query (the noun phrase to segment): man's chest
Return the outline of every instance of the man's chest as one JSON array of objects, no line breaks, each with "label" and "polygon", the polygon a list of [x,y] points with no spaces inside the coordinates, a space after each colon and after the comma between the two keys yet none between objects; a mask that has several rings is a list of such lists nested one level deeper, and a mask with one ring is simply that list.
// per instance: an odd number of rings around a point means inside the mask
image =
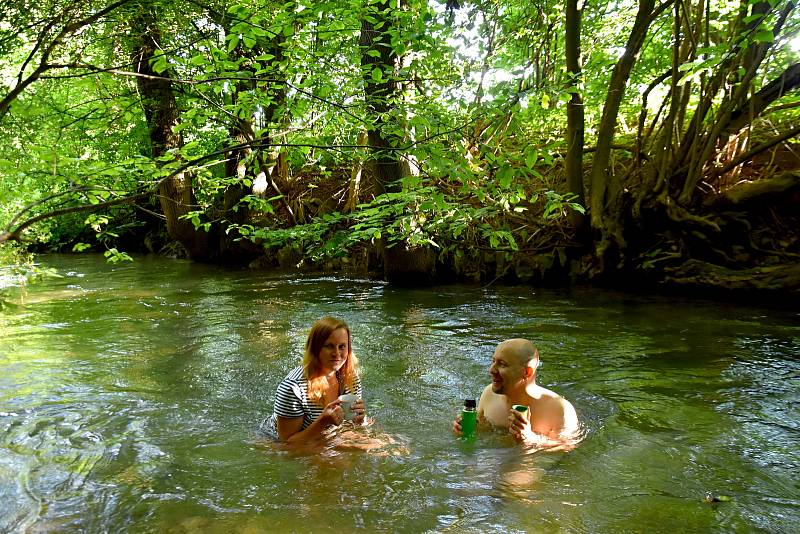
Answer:
[{"label": "man's chest", "polygon": [[509,423],[508,419],[509,417],[509,408],[505,402],[496,402],[498,403],[493,403],[485,407],[484,412],[484,416],[487,421],[488,422],[497,427],[508,427]]}]

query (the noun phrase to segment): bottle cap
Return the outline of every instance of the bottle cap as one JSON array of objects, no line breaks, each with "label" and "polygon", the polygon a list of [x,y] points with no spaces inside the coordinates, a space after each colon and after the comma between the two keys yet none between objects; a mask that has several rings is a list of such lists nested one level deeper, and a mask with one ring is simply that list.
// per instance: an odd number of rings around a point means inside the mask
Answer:
[{"label": "bottle cap", "polygon": [[475,399],[465,399],[464,402],[464,407],[467,408],[476,408],[476,403]]}]

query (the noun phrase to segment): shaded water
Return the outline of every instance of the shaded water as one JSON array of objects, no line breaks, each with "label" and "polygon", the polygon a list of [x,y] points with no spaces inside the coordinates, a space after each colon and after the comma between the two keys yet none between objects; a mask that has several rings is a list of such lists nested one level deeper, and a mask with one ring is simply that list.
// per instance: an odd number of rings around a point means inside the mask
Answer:
[{"label": "shaded water", "polygon": [[[329,277],[302,278],[229,271],[177,261],[144,258],[131,265],[111,266],[92,256],[45,258],[65,276],[6,293],[18,305],[0,312],[0,531],[56,532],[327,532],[357,530],[393,532],[547,532],[800,531],[800,379],[800,314],[701,301],[628,296],[598,291],[549,292],[525,287],[444,286],[428,289],[397,289],[378,282]],[[311,457],[273,450],[255,440],[255,425],[270,413],[276,384],[299,360],[306,333],[314,320],[329,313],[349,321],[363,366],[366,407],[376,422],[371,432],[393,435],[398,443],[372,453],[337,451]],[[477,396],[488,380],[487,370],[495,344],[508,337],[528,337],[536,342],[543,356],[539,382],[571,399],[583,421],[587,437],[574,452],[525,454],[503,434],[482,435],[473,443],[456,442],[448,430],[464,396]],[[732,497],[729,502],[704,503],[706,492]]]}]

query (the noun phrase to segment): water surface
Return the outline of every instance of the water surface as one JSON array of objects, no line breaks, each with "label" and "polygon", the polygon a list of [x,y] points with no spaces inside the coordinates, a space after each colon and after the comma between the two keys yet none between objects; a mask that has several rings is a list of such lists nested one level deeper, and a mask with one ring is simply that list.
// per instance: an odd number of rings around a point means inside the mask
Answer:
[{"label": "water surface", "polygon": [[[43,261],[64,276],[4,293],[13,306],[0,312],[0,531],[43,532],[336,532],[352,530],[391,532],[549,532],[800,531],[800,379],[800,313],[696,300],[634,296],[602,291],[546,291],[528,287],[443,286],[425,289],[400,289],[375,281],[335,277],[293,276],[229,270],[164,259],[138,258],[136,263],[112,266],[95,256],[49,256]],[[256,439],[255,426],[270,413],[277,382],[299,362],[306,333],[314,320],[329,313],[346,319],[353,329],[354,347],[361,360],[368,412],[376,421],[371,433],[393,437],[396,442],[372,453],[333,450],[313,457],[267,448]],[[527,454],[503,434],[484,434],[471,444],[454,440],[448,429],[464,397],[476,397],[489,380],[487,370],[496,343],[511,337],[529,337],[543,355],[538,381],[572,400],[585,426],[586,438],[572,452]],[[728,502],[704,503],[706,493],[731,497]]]}]

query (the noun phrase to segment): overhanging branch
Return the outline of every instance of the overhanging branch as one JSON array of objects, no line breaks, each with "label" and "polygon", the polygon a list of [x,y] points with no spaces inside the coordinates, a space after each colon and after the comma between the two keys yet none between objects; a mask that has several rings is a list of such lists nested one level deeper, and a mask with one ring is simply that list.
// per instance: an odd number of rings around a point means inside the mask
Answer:
[{"label": "overhanging branch", "polygon": [[[0,234],[0,243],[7,241],[21,241],[21,234],[25,229],[34,224],[43,220],[71,213],[85,212],[89,212],[118,205],[129,204],[144,199],[152,195],[152,190],[134,195],[95,204],[87,204],[59,209],[44,213],[28,219],[12,230],[11,228]],[[14,220],[18,219],[18,213]]]}]

